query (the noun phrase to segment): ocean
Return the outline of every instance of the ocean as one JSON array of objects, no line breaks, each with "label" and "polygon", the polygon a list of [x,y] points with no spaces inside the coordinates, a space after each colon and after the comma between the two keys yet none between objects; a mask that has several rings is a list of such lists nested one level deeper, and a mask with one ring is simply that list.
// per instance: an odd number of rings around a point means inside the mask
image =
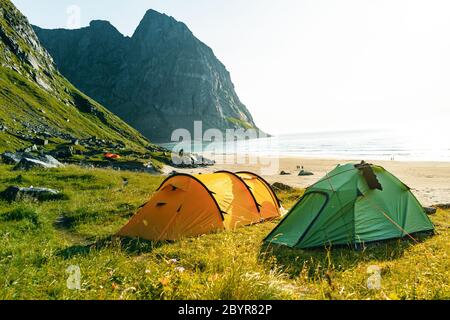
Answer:
[{"label": "ocean", "polygon": [[220,142],[208,143],[198,143],[192,148],[187,144],[180,145],[173,143],[162,145],[177,152],[181,147],[185,150],[207,155],[212,152],[216,154],[246,154],[262,156],[293,156],[324,159],[368,160],[430,161],[450,161],[450,136],[440,132],[419,130],[412,132],[397,130],[364,130],[342,131],[313,132],[279,135],[267,138],[224,143]]}]

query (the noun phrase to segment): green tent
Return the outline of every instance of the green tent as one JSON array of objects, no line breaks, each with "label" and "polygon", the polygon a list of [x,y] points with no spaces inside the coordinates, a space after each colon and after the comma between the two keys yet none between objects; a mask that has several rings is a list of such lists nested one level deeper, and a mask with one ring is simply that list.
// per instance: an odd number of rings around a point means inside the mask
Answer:
[{"label": "green tent", "polygon": [[310,248],[331,245],[359,244],[395,238],[400,238],[420,232],[434,231],[434,227],[423,208],[407,186],[383,168],[363,162],[357,165],[351,164],[339,166],[305,191],[305,195],[300,200],[265,240],[265,242],[283,245],[293,248]]}]

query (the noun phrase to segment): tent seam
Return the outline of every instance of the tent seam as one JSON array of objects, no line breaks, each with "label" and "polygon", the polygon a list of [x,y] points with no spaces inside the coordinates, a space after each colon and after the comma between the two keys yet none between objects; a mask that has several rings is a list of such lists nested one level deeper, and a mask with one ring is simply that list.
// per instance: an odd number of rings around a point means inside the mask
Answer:
[{"label": "tent seam", "polygon": [[261,217],[261,212],[260,205],[257,201],[254,194],[253,193],[250,188],[241,177],[240,177],[236,174],[232,172],[224,170],[220,170],[222,171],[216,171],[215,174],[217,174],[221,173],[230,175],[236,178],[243,184],[253,200],[257,210]]}]

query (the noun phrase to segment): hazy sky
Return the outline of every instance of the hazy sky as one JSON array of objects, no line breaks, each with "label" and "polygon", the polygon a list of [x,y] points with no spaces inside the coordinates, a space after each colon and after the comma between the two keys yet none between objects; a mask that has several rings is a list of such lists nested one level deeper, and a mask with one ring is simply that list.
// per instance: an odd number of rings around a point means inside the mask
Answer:
[{"label": "hazy sky", "polygon": [[81,27],[95,19],[109,20],[124,34],[131,35],[147,9],[151,8],[170,15],[187,24],[196,36],[212,48],[231,73],[237,92],[254,116],[256,122],[263,129],[272,133],[387,127],[400,127],[411,128],[418,123],[434,126],[448,124],[450,120],[450,1],[416,0],[237,0],[136,0],[130,1],[108,0],[12,0],[33,24],[49,28],[73,26],[74,21],[66,11],[73,4],[81,9]]}]

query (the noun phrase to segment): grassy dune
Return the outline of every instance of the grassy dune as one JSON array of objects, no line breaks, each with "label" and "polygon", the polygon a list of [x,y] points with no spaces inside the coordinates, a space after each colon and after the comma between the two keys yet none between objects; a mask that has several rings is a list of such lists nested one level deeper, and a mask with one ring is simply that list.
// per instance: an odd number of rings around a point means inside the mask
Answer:
[{"label": "grassy dune", "polygon": [[[36,203],[28,202],[14,203],[0,202],[0,299],[435,299],[450,298],[450,211],[440,210],[433,218],[439,235],[423,239],[417,244],[407,240],[397,240],[369,246],[358,251],[347,248],[309,250],[270,249],[261,245],[261,240],[275,227],[275,222],[240,229],[235,232],[208,235],[175,243],[156,244],[144,241],[118,240],[111,237],[133,214],[136,210],[158,186],[162,178],[143,174],[71,167],[49,171],[13,172],[9,166],[0,165],[0,191],[11,185],[51,187],[63,191],[67,199],[53,202]],[[67,268],[75,264],[81,268],[81,291],[68,290],[66,286]],[[373,265],[380,266],[382,275],[382,288],[378,290],[367,289],[368,268]],[[286,207],[292,206],[302,192],[280,193]],[[125,187],[124,178],[130,182]]]}]

